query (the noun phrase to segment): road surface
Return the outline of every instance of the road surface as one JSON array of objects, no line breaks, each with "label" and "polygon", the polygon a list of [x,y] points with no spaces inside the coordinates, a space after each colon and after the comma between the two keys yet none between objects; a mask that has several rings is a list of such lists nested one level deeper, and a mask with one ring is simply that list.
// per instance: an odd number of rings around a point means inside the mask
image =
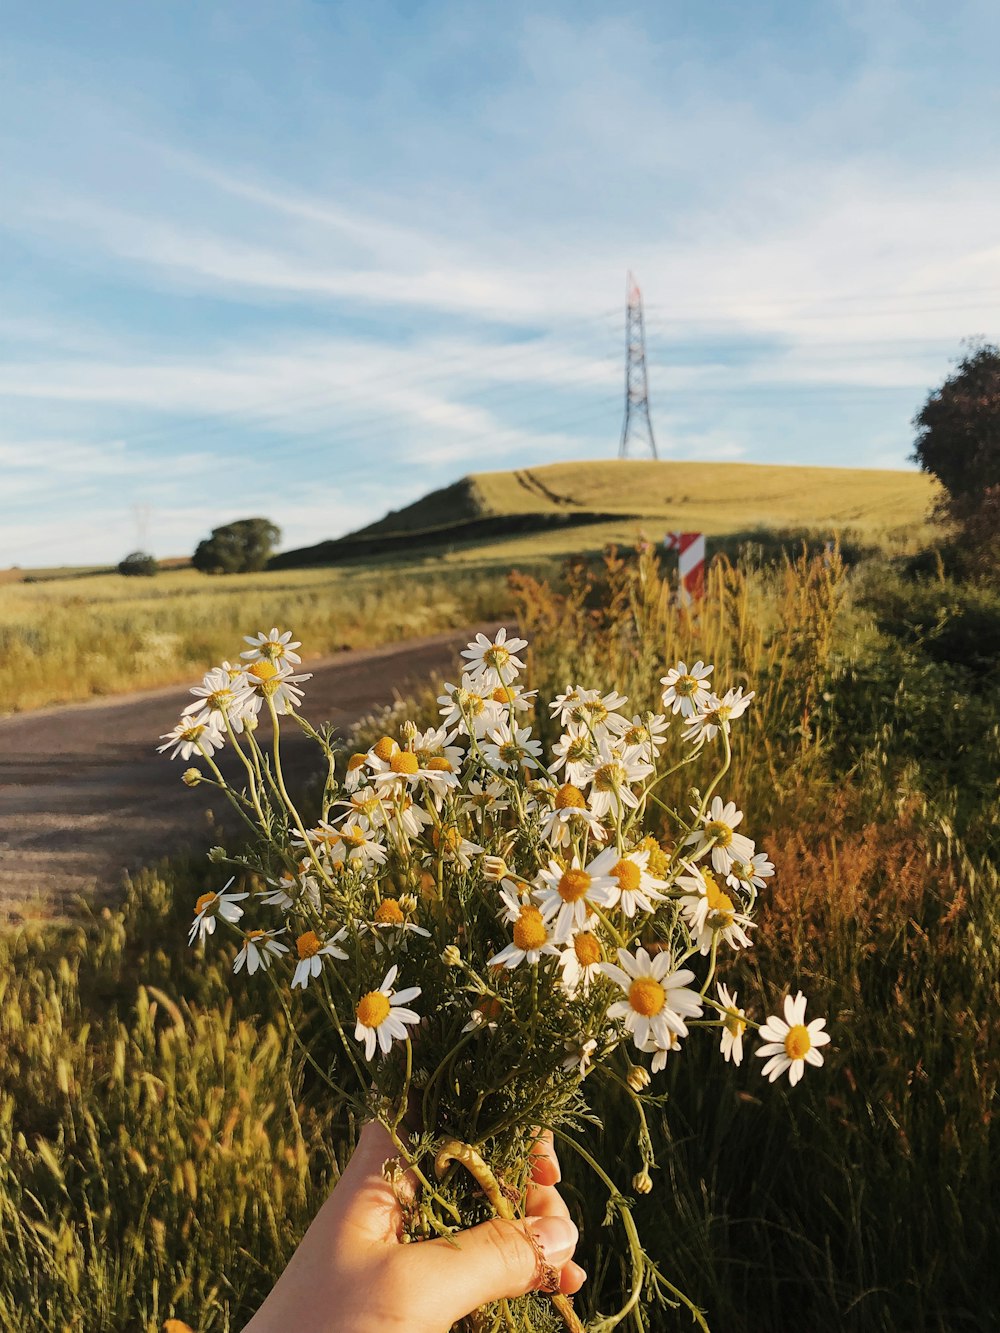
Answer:
[{"label": "road surface", "polygon": [[[81,895],[94,903],[118,896],[123,875],[180,849],[196,851],[209,846],[208,806],[219,816],[224,802],[217,792],[184,787],[179,776],[189,764],[157,753],[158,737],[172,727],[190,695],[184,687],[169,688],[0,718],[0,922],[70,914]],[[328,720],[343,730],[370,711],[426,681],[435,672],[457,680],[456,658],[471,632],[462,630],[376,649],[346,651],[299,668],[315,673],[306,686],[302,712],[315,725]],[[283,732],[282,764],[291,776],[309,773],[317,752],[297,731]]]}]

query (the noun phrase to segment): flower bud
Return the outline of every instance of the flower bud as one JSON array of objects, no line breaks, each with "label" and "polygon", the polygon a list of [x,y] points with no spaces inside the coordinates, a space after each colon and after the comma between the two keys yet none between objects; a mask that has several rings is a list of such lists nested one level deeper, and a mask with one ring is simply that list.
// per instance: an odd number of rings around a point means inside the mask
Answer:
[{"label": "flower bud", "polygon": [[417,736],[418,730],[415,724],[410,720],[405,720],[401,727],[401,733],[404,739],[407,743],[411,743]]},{"label": "flower bud", "polygon": [[401,894],[398,900],[400,908],[407,914],[412,913],[416,908],[418,904],[417,898],[412,894]]},{"label": "flower bud", "polygon": [[488,855],[483,857],[482,866],[485,879],[496,882],[504,878],[508,873],[508,868],[503,858],[498,856]]},{"label": "flower bud", "polygon": [[648,1172],[645,1168],[635,1175],[632,1180],[632,1187],[639,1195],[647,1195],[653,1190],[653,1182]]},{"label": "flower bud", "polygon": [[207,855],[210,862],[214,863],[218,863],[226,859],[226,849],[220,846],[213,846],[209,851]]},{"label": "flower bud", "polygon": [[442,952],[441,958],[445,965],[449,967],[456,967],[461,965],[462,959],[461,953],[458,947],[453,944],[449,944]]},{"label": "flower bud", "polygon": [[637,1065],[630,1065],[626,1076],[629,1087],[636,1092],[641,1092],[650,1085],[651,1077],[645,1067]]},{"label": "flower bud", "polygon": [[195,787],[204,779],[201,771],[194,767],[190,767],[183,772],[181,779],[184,784],[189,787]]},{"label": "flower bud", "polygon": [[258,726],[258,718],[256,713],[252,712],[248,712],[242,719],[244,732],[252,732],[256,730]]}]

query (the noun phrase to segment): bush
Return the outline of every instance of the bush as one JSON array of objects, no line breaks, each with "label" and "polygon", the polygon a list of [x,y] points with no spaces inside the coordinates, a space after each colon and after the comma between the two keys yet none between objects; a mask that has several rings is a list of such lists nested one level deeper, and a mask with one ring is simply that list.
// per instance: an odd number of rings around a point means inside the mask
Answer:
[{"label": "bush", "polygon": [[281,530],[269,520],[258,517],[244,519],[213,529],[211,537],[200,542],[194,554],[192,562],[195,568],[204,573],[221,574],[256,572],[264,569],[274,548],[281,539]]},{"label": "bush", "polygon": [[152,576],[158,573],[159,567],[155,557],[144,551],[134,551],[125,556],[117,567],[117,573],[126,576]]}]

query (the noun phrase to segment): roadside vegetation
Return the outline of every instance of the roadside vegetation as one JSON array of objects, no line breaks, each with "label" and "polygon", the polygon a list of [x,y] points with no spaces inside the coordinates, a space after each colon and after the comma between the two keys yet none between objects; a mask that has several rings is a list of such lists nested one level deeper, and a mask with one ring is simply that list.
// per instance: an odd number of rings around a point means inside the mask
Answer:
[{"label": "roadside vegetation", "polygon": [[[653,549],[578,562],[559,580],[524,572],[501,590],[481,571],[468,571],[470,604],[514,610],[531,647],[532,682],[546,697],[578,681],[622,689],[639,709],[653,705],[663,668],[677,659],[715,661],[719,676],[757,691],[736,741],[731,778],[778,870],[764,897],[755,944],[723,977],[742,997],[753,985],[776,1003],[789,976],[806,991],[834,1035],[825,1067],[792,1091],[764,1085],[756,1068],[725,1066],[709,1043],[694,1043],[669,1064],[655,1136],[661,1168],[637,1210],[653,1259],[706,1310],[715,1333],[802,1328],[814,1333],[980,1333],[1000,1327],[1000,1271],[991,1259],[999,1224],[1000,1152],[994,1111],[1000,1075],[1000,908],[998,775],[1000,771],[1000,593],[876,555],[849,569],[835,548],[769,560],[759,551],[714,563],[700,616],[676,607]],[[138,876],[119,907],[68,930],[26,930],[0,938],[0,1325],[24,1330],[157,1330],[173,1315],[203,1333],[236,1332],[269,1287],[349,1152],[353,1126],[329,1123],[321,1090],[292,1056],[270,990],[232,978],[226,945],[189,951],[185,931],[212,867],[179,859]],[[314,571],[276,592],[218,602],[220,645],[208,611],[196,669],[233,648],[234,635],[277,622],[314,647],[309,623],[335,625],[329,571]],[[338,595],[384,618],[388,638],[429,629],[451,582],[424,572],[408,585],[422,630],[400,628],[407,607],[402,581],[391,594],[370,574],[351,573]],[[583,1214],[584,1309],[609,1309],[623,1279],[605,1248],[602,1221],[566,1163],[565,1188]],[[624,1103],[605,1105],[592,1143],[624,1190],[640,1163],[622,1159]],[[394,723],[384,716],[365,725],[364,744]],[[432,694],[414,702],[417,720],[435,715]],[[664,1331],[691,1327],[683,1310],[662,1323]]]}]

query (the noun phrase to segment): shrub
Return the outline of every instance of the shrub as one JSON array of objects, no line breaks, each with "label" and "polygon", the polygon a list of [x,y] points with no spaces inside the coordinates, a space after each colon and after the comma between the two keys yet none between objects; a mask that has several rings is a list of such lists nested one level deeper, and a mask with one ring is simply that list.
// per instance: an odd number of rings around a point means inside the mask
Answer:
[{"label": "shrub", "polygon": [[144,551],[134,551],[125,556],[117,567],[117,573],[126,576],[152,576],[158,573],[159,567],[155,557]]}]

